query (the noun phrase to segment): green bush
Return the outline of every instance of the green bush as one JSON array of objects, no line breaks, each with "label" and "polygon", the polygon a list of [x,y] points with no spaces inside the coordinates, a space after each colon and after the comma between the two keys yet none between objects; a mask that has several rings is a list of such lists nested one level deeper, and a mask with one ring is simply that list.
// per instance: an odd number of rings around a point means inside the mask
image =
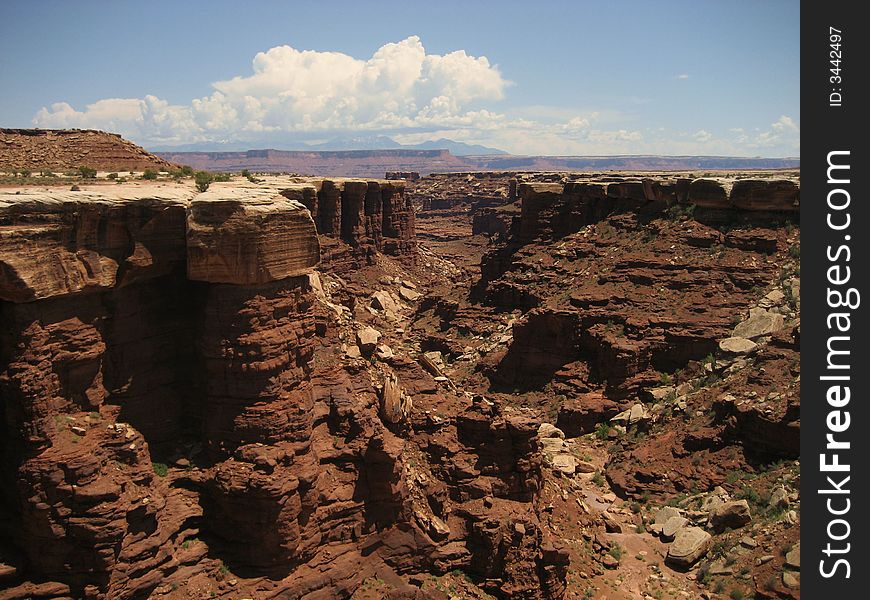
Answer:
[{"label": "green bush", "polygon": [[618,561],[621,560],[623,553],[623,548],[618,544],[613,544],[608,551],[611,556]]},{"label": "green bush", "polygon": [[96,178],[97,170],[86,166],[80,166],[78,170],[79,175],[84,179],[92,179]]},{"label": "green bush", "polygon": [[114,180],[118,178],[118,173],[116,172],[112,172],[114,173],[110,173],[107,175],[107,179]]},{"label": "green bush", "polygon": [[215,179],[212,174],[206,171],[197,171],[194,176],[196,188],[199,192],[206,192],[210,185]]},{"label": "green bush", "polygon": [[158,172],[154,170],[150,169],[147,169],[143,172],[142,179],[147,180],[156,180],[158,176]]},{"label": "green bush", "polygon": [[227,173],[217,173],[213,175],[213,181],[216,182],[229,182],[231,178],[231,174]]},{"label": "green bush", "polygon": [[157,462],[152,462],[152,467],[156,475],[160,477],[165,477],[168,473],[168,467],[166,464]]}]

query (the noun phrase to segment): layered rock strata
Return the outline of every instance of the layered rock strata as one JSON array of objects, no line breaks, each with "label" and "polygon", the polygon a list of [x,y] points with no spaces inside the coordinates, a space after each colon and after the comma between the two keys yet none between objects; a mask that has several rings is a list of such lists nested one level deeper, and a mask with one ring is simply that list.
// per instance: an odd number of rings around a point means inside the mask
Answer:
[{"label": "layered rock strata", "polygon": [[[387,577],[401,587],[408,574],[462,569],[487,580],[487,589],[500,597],[562,598],[568,566],[567,552],[541,528],[535,505],[543,483],[536,420],[479,398],[447,419],[432,421],[432,407],[465,400],[443,397],[433,377],[408,359],[394,358],[380,380],[372,375],[382,367],[363,360],[335,365],[343,312],[327,300],[317,272],[322,244],[332,238],[376,250],[406,252],[413,248],[413,214],[399,184],[365,181],[299,180],[258,187],[217,185],[201,195],[175,188],[142,188],[136,193],[30,192],[0,195],[0,384],[3,431],[0,439],[0,562],[4,562],[4,597],[58,596],[122,599],[172,593],[178,584],[203,579],[220,583],[231,572],[247,595],[294,598],[349,597],[368,577]],[[387,383],[399,409],[384,412]],[[427,456],[432,463],[418,464],[407,456]]]}]

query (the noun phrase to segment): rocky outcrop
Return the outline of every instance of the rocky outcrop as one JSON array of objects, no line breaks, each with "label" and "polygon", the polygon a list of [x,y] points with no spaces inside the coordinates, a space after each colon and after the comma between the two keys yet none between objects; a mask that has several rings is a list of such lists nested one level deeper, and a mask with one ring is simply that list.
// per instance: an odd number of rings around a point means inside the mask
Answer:
[{"label": "rocky outcrop", "polygon": [[264,194],[256,189],[249,197],[225,199],[219,189],[201,195],[191,202],[187,222],[187,264],[188,278],[192,280],[243,285],[262,284],[305,273],[318,264],[320,257],[318,238],[311,216],[302,204],[281,195],[273,196],[268,191]]},{"label": "rocky outcrop", "polygon": [[357,252],[376,251],[392,254],[407,254],[414,250],[414,212],[409,199],[405,194],[404,181],[336,179],[332,180],[314,180],[310,183],[290,187],[280,192],[286,197],[298,201],[309,209],[320,235],[344,241]]},{"label": "rocky outcrop", "polygon": [[160,190],[155,193],[133,192],[124,199],[88,192],[55,191],[50,194],[30,192],[0,195],[0,212],[3,216],[3,226],[0,230],[0,300],[23,302],[124,287],[136,281],[161,276],[184,264],[185,204],[191,193],[181,190]]},{"label": "rocky outcrop", "polygon": [[[487,580],[487,589],[500,597],[560,598],[564,595],[569,555],[541,526],[535,505],[543,487],[537,419],[479,397],[443,421],[431,415],[436,382],[417,365],[380,351],[378,330],[359,328],[358,347],[367,355],[337,366],[334,359],[345,312],[328,301],[324,286],[312,270],[321,258],[318,238],[401,253],[410,249],[413,215],[400,187],[382,182],[313,180],[254,187],[215,186],[207,193],[170,195],[143,187],[138,195],[56,192],[0,195],[0,261],[3,277],[0,287],[0,390],[3,396],[0,444],[0,555],[18,557],[7,585],[23,596],[49,592],[99,599],[143,597],[196,577],[219,582],[231,571],[247,597],[266,590],[275,597],[349,597],[367,577],[463,569]],[[513,518],[508,530],[496,531],[486,522],[496,514],[483,506],[495,502]],[[374,349],[391,367],[375,364]],[[380,294],[374,304],[398,301]]]},{"label": "rocky outcrop", "polygon": [[92,130],[0,129],[0,171],[25,170],[31,171],[50,170],[62,172],[83,166],[103,171],[142,171],[146,169],[165,170],[176,168],[173,163],[149,153],[142,148],[124,139],[120,135]]}]

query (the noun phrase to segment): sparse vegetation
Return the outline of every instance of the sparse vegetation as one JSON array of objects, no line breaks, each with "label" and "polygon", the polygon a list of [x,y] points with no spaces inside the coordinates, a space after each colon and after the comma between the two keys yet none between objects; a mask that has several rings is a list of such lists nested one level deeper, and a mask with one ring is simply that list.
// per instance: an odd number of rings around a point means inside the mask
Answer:
[{"label": "sparse vegetation", "polygon": [[82,179],[95,179],[97,174],[97,170],[86,166],[80,166],[78,169],[78,173]]},{"label": "sparse vegetation", "polygon": [[206,171],[197,171],[194,177],[196,188],[199,192],[203,192],[207,191],[210,185],[215,179],[212,174]]},{"label": "sparse vegetation", "polygon": [[605,422],[601,422],[598,426],[594,434],[597,439],[602,440],[607,440],[610,428],[609,424]]},{"label": "sparse vegetation", "polygon": [[694,204],[685,204],[673,203],[666,211],[666,215],[669,220],[676,221],[684,219],[689,219],[693,218],[695,209],[696,208]]},{"label": "sparse vegetation", "polygon": [[142,179],[147,180],[156,180],[158,176],[158,172],[154,170],[148,169],[147,169],[143,172]]},{"label": "sparse vegetation", "polygon": [[168,473],[168,466],[164,463],[156,462],[152,462],[152,467],[155,474],[160,477],[165,477]]},{"label": "sparse vegetation", "polygon": [[608,552],[612,557],[618,561],[623,557],[624,551],[621,545],[615,543],[609,548]]}]

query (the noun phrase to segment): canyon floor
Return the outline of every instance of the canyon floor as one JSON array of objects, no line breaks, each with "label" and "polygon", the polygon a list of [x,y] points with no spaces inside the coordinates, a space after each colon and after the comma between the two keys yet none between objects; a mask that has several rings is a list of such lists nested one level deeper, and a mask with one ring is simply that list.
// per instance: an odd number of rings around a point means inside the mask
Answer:
[{"label": "canyon floor", "polygon": [[433,175],[413,181],[238,175],[198,193],[191,179],[161,174],[156,181],[95,179],[0,187],[0,387],[4,433],[0,442],[0,598],[434,598],[617,598],[800,598],[800,258],[799,173],[795,171],[642,173],[473,173]]}]

